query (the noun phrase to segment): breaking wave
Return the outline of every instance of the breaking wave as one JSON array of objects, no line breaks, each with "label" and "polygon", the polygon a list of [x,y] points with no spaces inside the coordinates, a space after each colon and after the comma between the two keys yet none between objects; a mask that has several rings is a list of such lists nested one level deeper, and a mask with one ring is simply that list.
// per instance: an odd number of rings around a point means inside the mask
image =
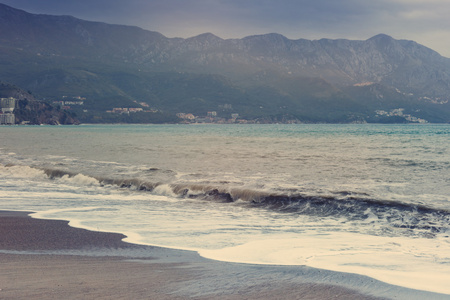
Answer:
[{"label": "breaking wave", "polygon": [[28,177],[41,178],[43,174],[49,179],[80,185],[97,185],[101,187],[114,186],[122,189],[126,189],[183,199],[190,199],[242,205],[250,209],[264,209],[282,213],[296,214],[319,218],[328,218],[341,219],[345,222],[354,222],[355,224],[372,225],[379,224],[375,233],[385,235],[396,234],[400,231],[402,235],[427,237],[432,238],[439,234],[450,235],[450,211],[412,203],[374,199],[366,194],[362,195],[347,191],[328,196],[318,195],[305,195],[291,189],[283,191],[266,191],[205,184],[158,182],[153,182],[136,178],[110,178],[90,176],[84,174],[49,168],[36,168],[25,166],[6,165],[1,167],[3,171],[8,170],[9,174],[18,173],[21,177],[26,173]]}]

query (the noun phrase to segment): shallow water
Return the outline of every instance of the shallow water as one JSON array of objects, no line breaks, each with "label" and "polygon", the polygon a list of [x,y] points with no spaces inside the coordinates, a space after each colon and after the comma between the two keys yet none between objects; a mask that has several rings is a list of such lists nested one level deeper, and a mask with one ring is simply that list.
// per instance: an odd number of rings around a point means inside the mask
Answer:
[{"label": "shallow water", "polygon": [[170,125],[108,125],[13,127],[0,127],[0,209],[36,211],[38,217],[71,220],[72,225],[96,230],[126,233],[132,242],[195,250],[205,257],[220,260],[266,264],[302,265],[366,275],[390,283],[413,288],[450,294],[450,150],[450,125],[198,125],[192,126]]}]

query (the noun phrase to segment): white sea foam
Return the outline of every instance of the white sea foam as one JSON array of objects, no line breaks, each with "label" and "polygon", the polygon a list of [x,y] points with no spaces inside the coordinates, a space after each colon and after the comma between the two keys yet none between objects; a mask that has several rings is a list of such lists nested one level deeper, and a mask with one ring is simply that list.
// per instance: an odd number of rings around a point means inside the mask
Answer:
[{"label": "white sea foam", "polygon": [[66,183],[70,183],[78,185],[83,185],[87,186],[92,185],[100,185],[99,181],[95,178],[81,174],[78,174],[74,176],[65,175],[60,178],[59,181]]},{"label": "white sea foam", "polygon": [[405,287],[441,293],[450,294],[450,255],[450,244],[438,240],[422,239],[394,238],[347,233],[331,233],[323,235],[307,234],[297,235],[291,238],[282,239],[276,238],[253,241],[235,247],[213,250],[199,250],[200,255],[212,259],[224,261],[244,263],[287,265],[305,265],[318,268],[364,275],[389,283]]},{"label": "white sea foam", "polygon": [[153,190],[153,194],[154,193],[158,195],[173,197],[177,197],[179,195],[176,195],[173,191],[173,189],[169,186],[171,185],[165,184],[161,184],[163,185],[159,185]]},{"label": "white sea foam", "polygon": [[4,166],[0,164],[0,176],[3,176],[7,178],[42,178],[42,179],[47,177],[43,170],[38,169],[27,166],[17,165],[8,166]]}]

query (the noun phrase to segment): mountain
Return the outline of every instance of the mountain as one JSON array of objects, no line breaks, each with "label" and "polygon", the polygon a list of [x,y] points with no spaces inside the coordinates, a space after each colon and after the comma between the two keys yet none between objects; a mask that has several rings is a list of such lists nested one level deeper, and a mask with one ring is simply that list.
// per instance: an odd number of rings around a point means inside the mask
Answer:
[{"label": "mountain", "polygon": [[34,95],[53,101],[76,97],[86,99],[82,107],[71,107],[83,120],[111,121],[106,111],[116,107],[139,108],[153,112],[139,118],[144,122],[162,120],[181,112],[205,116],[208,111],[217,111],[219,116],[228,117],[232,113],[238,113],[242,118],[270,122],[293,120],[308,122],[381,122],[400,119],[393,111],[402,108],[401,120],[408,121],[422,119],[432,122],[450,122],[450,59],[441,56],[436,52],[413,41],[400,40],[381,34],[364,41],[322,39],[318,40],[291,40],[277,33],[251,36],[240,39],[223,39],[209,33],[186,39],[165,37],[161,34],[136,27],[85,21],[69,16],[35,15],[0,4],[0,80],[11,83],[32,91]]}]

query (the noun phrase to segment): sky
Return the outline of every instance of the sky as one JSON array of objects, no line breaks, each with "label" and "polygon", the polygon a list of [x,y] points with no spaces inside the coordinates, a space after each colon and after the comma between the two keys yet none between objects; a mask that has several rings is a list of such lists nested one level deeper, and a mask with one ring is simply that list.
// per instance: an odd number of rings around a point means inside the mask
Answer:
[{"label": "sky", "polygon": [[57,15],[69,15],[85,20],[136,26],[146,29],[159,32],[168,37],[179,37],[186,38],[209,32],[223,38],[241,38],[246,36],[269,33],[279,33],[291,39],[303,38],[313,40],[322,38],[364,40],[382,32],[396,39],[413,40],[438,52],[443,56],[450,57],[450,0],[0,0],[4,4],[33,13]]}]

